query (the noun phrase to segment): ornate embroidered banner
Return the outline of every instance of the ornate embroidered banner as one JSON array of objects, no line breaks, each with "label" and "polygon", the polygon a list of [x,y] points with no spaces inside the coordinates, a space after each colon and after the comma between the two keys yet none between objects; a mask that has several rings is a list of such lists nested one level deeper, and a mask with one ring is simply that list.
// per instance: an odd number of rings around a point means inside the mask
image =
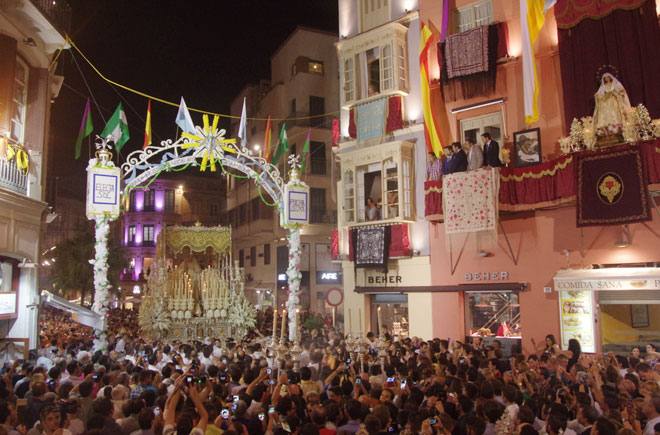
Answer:
[{"label": "ornate embroidered banner", "polygon": [[579,154],[576,159],[577,181],[577,227],[590,226],[624,224],[652,220],[645,173],[640,149],[635,144],[615,147],[606,151],[601,151]]},{"label": "ornate embroidered banner", "polygon": [[445,48],[445,59],[448,77],[450,79],[488,71],[489,67],[488,46],[488,26],[482,26],[474,29],[449,36],[446,41]]},{"label": "ornate embroidered banner", "polygon": [[496,231],[498,219],[499,171],[495,168],[485,168],[474,171],[454,173],[443,177],[443,205],[446,234],[451,234],[490,231]]},{"label": "ornate embroidered banner", "polygon": [[375,227],[363,227],[359,228],[354,231],[355,243],[355,263],[356,267],[380,267],[387,268],[387,262],[389,257],[390,233],[391,235],[389,226],[379,226]]}]

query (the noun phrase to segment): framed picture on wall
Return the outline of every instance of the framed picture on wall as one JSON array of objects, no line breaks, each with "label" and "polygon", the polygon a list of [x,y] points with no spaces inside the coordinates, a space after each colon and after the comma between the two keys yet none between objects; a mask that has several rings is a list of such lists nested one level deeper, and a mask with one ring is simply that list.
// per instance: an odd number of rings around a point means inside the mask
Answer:
[{"label": "framed picture on wall", "polygon": [[516,167],[527,166],[537,164],[542,162],[540,128],[535,128],[533,129],[523,130],[514,133],[514,163]]},{"label": "framed picture on wall", "polygon": [[631,322],[633,328],[639,328],[648,327],[650,324],[649,320],[649,316],[648,305],[631,305]]}]

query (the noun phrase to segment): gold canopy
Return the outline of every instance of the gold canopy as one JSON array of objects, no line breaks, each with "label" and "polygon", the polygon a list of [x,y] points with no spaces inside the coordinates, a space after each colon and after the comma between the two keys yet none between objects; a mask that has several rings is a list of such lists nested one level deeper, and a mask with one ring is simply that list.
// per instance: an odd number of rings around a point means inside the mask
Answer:
[{"label": "gold canopy", "polygon": [[176,226],[168,227],[159,236],[158,245],[158,253],[163,255],[164,251],[162,246],[163,236],[164,235],[167,248],[170,248],[175,255],[181,252],[187,247],[193,252],[203,252],[210,247],[218,254],[228,253],[231,248],[231,228],[222,226],[208,227],[204,227],[198,224],[192,227]]}]

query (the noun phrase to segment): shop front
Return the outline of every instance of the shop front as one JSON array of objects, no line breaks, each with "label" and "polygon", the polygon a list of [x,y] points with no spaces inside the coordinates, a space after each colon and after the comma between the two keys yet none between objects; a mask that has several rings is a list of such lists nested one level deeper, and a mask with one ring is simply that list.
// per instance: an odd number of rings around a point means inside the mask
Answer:
[{"label": "shop front", "polygon": [[559,293],[559,307],[562,348],[567,348],[568,340],[574,338],[579,341],[584,352],[607,352],[628,353],[632,347],[660,342],[660,267],[611,267],[597,269],[561,270],[554,277],[555,290]]},{"label": "shop front", "polygon": [[346,262],[344,272],[344,314],[348,331],[355,335],[364,335],[370,331],[378,334],[382,332],[403,336],[415,336],[427,339],[432,339],[432,320],[433,312],[429,290],[430,274],[430,263],[428,257],[413,257],[408,259],[391,260],[387,272],[377,269],[353,269],[353,263]]}]

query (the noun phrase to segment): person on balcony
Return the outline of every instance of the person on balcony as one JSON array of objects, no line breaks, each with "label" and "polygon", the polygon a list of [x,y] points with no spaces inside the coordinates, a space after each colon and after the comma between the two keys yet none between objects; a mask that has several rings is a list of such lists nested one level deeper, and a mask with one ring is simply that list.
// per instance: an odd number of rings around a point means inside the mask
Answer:
[{"label": "person on balcony", "polygon": [[450,146],[444,148],[444,157],[442,160],[442,175],[446,175],[450,173],[450,163],[452,159],[453,156],[452,147]]},{"label": "person on balcony", "polygon": [[464,172],[467,170],[468,165],[468,161],[467,156],[460,142],[452,142],[453,155],[451,160],[449,164],[449,173]]},{"label": "person on balcony", "polygon": [[484,146],[484,161],[486,166],[491,167],[501,167],[502,164],[499,158],[499,144],[495,141],[491,137],[490,133],[486,132],[481,135]]},{"label": "person on balcony", "polygon": [[367,197],[367,202],[366,215],[367,221],[375,221],[380,219],[380,212],[375,201],[374,202],[373,198],[369,197],[368,199]]},{"label": "person on balcony", "polygon": [[427,155],[427,181],[437,181],[441,179],[442,171],[442,167],[443,163],[442,163],[441,159],[437,158],[433,152],[429,152]]},{"label": "person on balcony", "polygon": [[471,171],[479,169],[483,166],[484,162],[484,155],[483,151],[479,145],[468,139],[466,142],[467,155],[468,163],[467,170]]}]

